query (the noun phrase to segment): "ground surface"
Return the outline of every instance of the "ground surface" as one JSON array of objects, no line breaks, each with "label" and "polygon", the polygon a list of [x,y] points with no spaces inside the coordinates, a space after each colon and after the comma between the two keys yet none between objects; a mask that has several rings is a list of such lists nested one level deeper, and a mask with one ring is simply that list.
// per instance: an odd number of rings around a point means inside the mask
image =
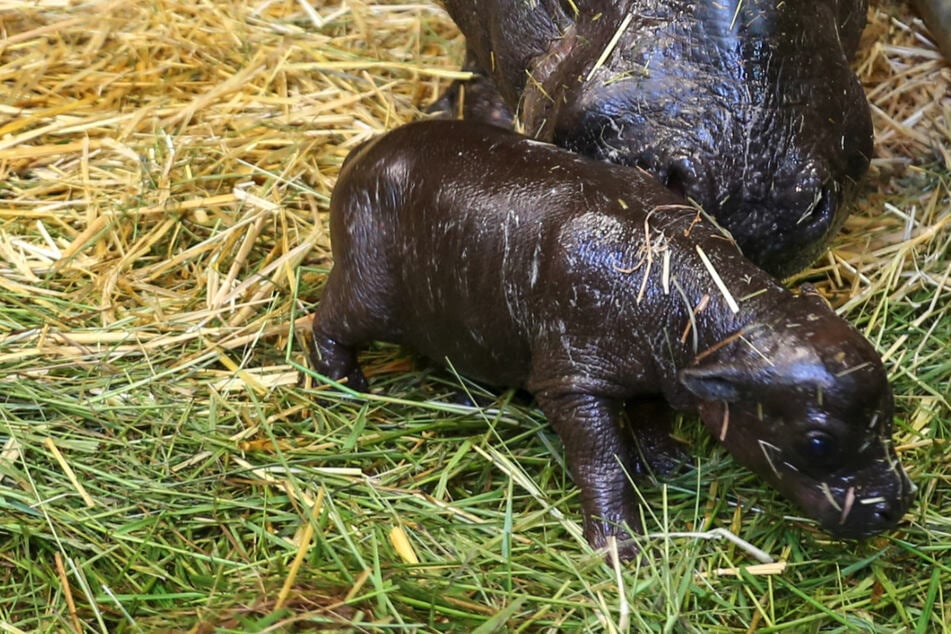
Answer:
[{"label": "ground surface", "polygon": [[301,336],[331,263],[324,215],[338,168],[350,148],[377,132],[416,118],[458,68],[464,46],[435,3],[303,2],[0,0],[0,628],[4,631],[288,631],[319,628],[362,631],[948,632],[951,627],[951,406],[951,280],[951,111],[949,71],[904,3],[875,1],[857,67],[874,107],[877,154],[860,207],[829,254],[805,275],[880,348],[896,388],[898,450],[920,490],[917,503],[895,532],[863,544],[833,542],[723,453],[689,417],[677,427],[697,463],[665,486],[642,483],[654,534],[727,528],[783,563],[766,569],[731,542],[687,536],[654,537],[651,562],[614,571],[579,538],[577,493],[563,470],[561,448],[536,409],[509,393],[485,395],[493,405],[481,411],[450,404],[461,380],[417,365],[394,346],[374,346],[364,357],[375,395],[360,403],[305,372]]}]

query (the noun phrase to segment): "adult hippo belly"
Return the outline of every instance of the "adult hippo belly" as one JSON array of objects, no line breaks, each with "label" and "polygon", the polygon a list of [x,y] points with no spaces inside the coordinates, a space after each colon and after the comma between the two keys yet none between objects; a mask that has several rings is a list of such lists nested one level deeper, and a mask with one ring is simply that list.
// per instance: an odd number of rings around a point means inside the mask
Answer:
[{"label": "adult hippo belly", "polygon": [[498,122],[500,108],[509,108],[527,133],[589,156],[644,168],[674,189],[699,203],[735,236],[745,255],[773,274],[783,276],[802,269],[817,257],[844,221],[848,196],[867,169],[873,145],[869,105],[849,62],[865,22],[866,0],[563,0],[443,0],[448,11],[467,38],[469,62],[482,76],[469,91],[479,96],[465,111],[465,116]]}]

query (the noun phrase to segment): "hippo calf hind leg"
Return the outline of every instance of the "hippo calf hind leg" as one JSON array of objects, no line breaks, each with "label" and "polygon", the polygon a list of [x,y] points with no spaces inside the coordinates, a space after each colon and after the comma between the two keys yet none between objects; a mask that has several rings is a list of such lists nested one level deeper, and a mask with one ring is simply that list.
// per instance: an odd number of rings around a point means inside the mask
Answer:
[{"label": "hippo calf hind leg", "polygon": [[581,492],[585,537],[594,548],[604,548],[610,535],[617,536],[619,543],[619,553],[622,559],[629,560],[635,557],[638,551],[630,541],[630,533],[641,534],[640,511],[629,477],[641,470],[632,436],[622,425],[620,413],[621,404],[615,400],[587,394],[552,395],[543,392],[537,394],[538,403],[561,440],[565,449],[567,462],[572,475]]},{"label": "hippo calf hind leg", "polygon": [[357,362],[355,349],[338,342],[324,332],[315,316],[312,340],[311,361],[314,368],[318,373],[337,381],[345,379],[348,386],[360,392],[368,391],[368,382]]},{"label": "hippo calf hind leg", "polygon": [[359,333],[353,330],[352,325],[360,321],[348,311],[348,307],[354,304],[345,292],[341,293],[339,289],[346,286],[335,273],[336,268],[331,274],[319,304],[314,315],[312,333],[311,363],[315,371],[333,380],[345,379],[348,386],[358,391],[364,392],[368,391],[368,382],[357,362],[356,349],[359,344],[372,338],[372,334]]}]

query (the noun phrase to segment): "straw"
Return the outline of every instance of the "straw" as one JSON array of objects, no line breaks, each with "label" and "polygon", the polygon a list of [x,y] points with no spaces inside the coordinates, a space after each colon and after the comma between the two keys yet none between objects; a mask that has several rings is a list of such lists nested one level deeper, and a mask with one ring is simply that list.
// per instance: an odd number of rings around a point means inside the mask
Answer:
[{"label": "straw", "polygon": [[[309,316],[332,265],[326,213],[343,157],[369,137],[415,119],[460,72],[465,43],[437,3],[349,1],[0,0],[0,631],[13,632],[481,631],[775,632],[842,630],[947,632],[951,617],[949,460],[951,307],[951,72],[905,4],[874,2],[856,67],[873,105],[877,151],[852,215],[829,252],[791,283],[809,281],[883,352],[896,395],[895,445],[919,488],[915,506],[896,531],[865,543],[837,543],[721,450],[693,416],[680,417],[675,432],[694,457],[662,487],[649,477],[634,480],[645,502],[641,560],[615,567],[583,540],[577,489],[565,471],[562,446],[532,402],[518,391],[487,388],[421,362],[396,346],[372,344],[359,357],[374,391],[360,396],[307,370]],[[682,292],[665,255],[664,292]],[[756,561],[761,550],[778,560],[774,568]],[[720,528],[742,540],[708,539]],[[706,278],[711,303],[723,294]]]}]

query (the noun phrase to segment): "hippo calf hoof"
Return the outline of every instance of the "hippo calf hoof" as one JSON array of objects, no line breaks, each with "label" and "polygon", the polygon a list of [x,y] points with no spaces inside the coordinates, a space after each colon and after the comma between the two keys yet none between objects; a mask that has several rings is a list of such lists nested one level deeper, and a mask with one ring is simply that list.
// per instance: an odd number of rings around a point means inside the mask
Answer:
[{"label": "hippo calf hoof", "polygon": [[648,557],[639,547],[638,541],[629,535],[623,536],[620,535],[615,537],[615,545],[613,546],[607,542],[597,551],[603,553],[604,559],[608,565],[613,565],[613,556],[612,551],[616,549],[618,561],[623,564],[639,560],[642,565],[646,565]]},{"label": "hippo calf hoof", "polygon": [[584,524],[584,536],[593,550],[602,555],[609,565],[612,561],[612,551],[616,550],[619,561],[625,563],[645,557],[636,535],[642,532],[637,524],[630,526],[626,523],[608,523],[586,516]]},{"label": "hippo calf hoof", "polygon": [[324,332],[320,323],[315,320],[310,353],[312,367],[318,373],[335,381],[343,382],[349,387],[359,392],[369,392],[368,381],[357,363],[355,352],[353,348],[341,344]]}]

